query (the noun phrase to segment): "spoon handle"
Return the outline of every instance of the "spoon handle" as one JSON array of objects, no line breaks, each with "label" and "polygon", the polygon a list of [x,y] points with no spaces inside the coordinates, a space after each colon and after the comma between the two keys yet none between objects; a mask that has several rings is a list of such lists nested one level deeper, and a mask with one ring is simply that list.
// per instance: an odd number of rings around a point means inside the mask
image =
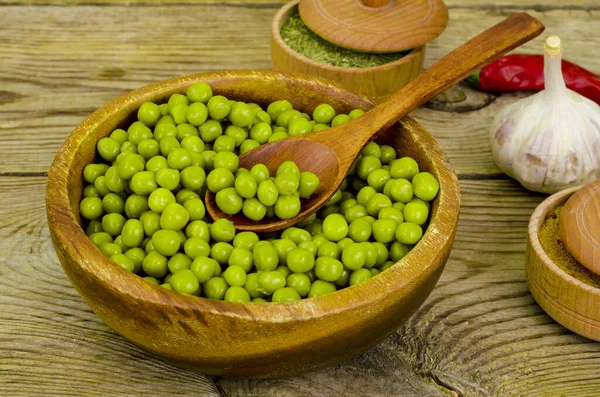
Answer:
[{"label": "spoon handle", "polygon": [[[414,80],[377,106],[358,119],[365,128],[352,128],[351,136],[346,135],[338,144],[345,144],[360,148],[366,143],[377,136],[409,113],[449,87],[460,81],[474,70],[479,68],[513,49],[537,36],[544,30],[544,26],[536,19],[525,13],[517,13],[481,33],[452,51],[430,67]],[[349,148],[348,152],[352,157],[356,152]]]}]

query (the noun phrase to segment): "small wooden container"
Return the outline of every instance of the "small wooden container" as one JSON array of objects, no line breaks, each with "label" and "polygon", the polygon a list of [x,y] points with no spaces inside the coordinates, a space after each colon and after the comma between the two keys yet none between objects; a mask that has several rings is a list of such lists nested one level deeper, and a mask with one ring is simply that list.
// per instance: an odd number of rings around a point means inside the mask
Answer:
[{"label": "small wooden container", "polygon": [[[361,68],[332,66],[314,61],[291,49],[285,42],[280,33],[282,27],[290,16],[298,12],[299,0],[295,0],[288,3],[277,12],[272,22],[271,43],[271,57],[273,69],[286,72],[297,72],[324,77],[337,82],[353,92],[365,95],[376,103],[382,102],[389,96],[414,79],[421,73],[425,54],[425,43],[416,46],[405,56],[395,61],[378,66]],[[447,10],[443,7],[441,20],[435,32],[421,37],[421,41],[435,37],[447,24]],[[365,7],[357,1],[359,7]],[[446,19],[442,18],[446,11]],[[398,21],[400,25],[404,21]]]},{"label": "small wooden container", "polygon": [[545,312],[556,321],[570,330],[593,340],[600,341],[600,288],[596,288],[566,273],[550,259],[541,246],[538,236],[541,227],[549,212],[567,201],[581,187],[573,187],[559,192],[549,197],[538,206],[530,218],[526,251],[525,271],[529,288],[535,299]]}]

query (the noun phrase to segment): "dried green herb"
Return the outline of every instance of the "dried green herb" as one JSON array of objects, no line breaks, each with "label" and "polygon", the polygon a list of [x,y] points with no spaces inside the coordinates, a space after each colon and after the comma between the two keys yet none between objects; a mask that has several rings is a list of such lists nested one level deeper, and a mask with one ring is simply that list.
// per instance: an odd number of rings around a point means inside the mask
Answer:
[{"label": "dried green herb", "polygon": [[290,48],[308,58],[317,62],[334,66],[345,67],[358,67],[360,68],[378,66],[395,61],[406,55],[409,51],[394,53],[381,54],[361,52],[343,48],[335,45],[325,40],[310,30],[304,23],[298,13],[292,15],[281,28],[281,35],[283,39]]}]

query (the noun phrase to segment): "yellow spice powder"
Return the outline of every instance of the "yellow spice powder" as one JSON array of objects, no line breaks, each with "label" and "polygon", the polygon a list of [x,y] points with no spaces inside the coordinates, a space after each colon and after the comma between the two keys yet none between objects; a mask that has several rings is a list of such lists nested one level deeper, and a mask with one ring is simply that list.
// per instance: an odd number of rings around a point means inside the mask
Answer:
[{"label": "yellow spice powder", "polygon": [[559,222],[560,216],[563,207],[562,205],[549,212],[540,229],[538,236],[542,247],[550,259],[559,267],[568,274],[587,284],[600,289],[600,276],[592,272],[579,263],[570,253],[564,245],[560,236]]}]

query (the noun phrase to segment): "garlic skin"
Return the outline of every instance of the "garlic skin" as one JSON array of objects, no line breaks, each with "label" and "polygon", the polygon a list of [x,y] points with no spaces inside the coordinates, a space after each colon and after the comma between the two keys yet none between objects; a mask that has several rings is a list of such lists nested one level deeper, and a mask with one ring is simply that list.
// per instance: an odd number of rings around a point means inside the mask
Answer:
[{"label": "garlic skin", "polygon": [[494,159],[497,165],[504,173],[517,180],[528,190],[551,194],[567,188],[582,185],[600,178],[600,106],[566,87],[561,70],[562,46],[559,37],[551,36],[546,40],[544,68],[545,89],[529,97],[518,101],[501,109],[495,116],[490,129],[490,138]]}]

